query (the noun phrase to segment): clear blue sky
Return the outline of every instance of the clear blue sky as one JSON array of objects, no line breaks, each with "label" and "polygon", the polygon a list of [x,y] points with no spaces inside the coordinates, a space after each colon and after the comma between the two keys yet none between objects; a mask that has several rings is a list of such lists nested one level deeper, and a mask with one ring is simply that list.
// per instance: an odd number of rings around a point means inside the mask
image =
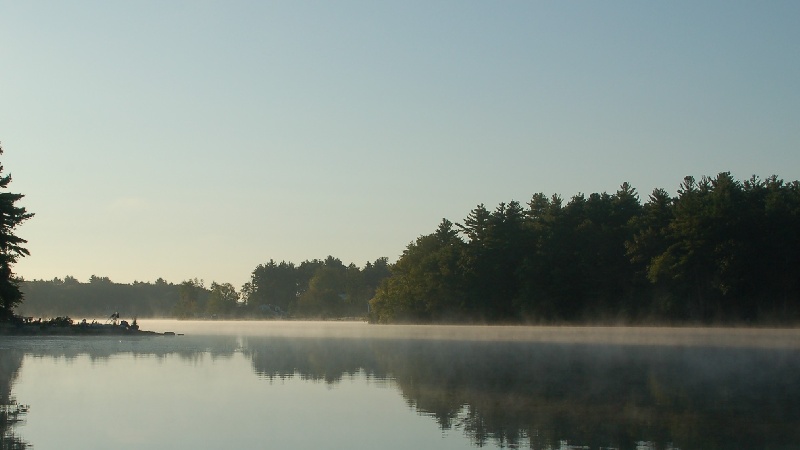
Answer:
[{"label": "clear blue sky", "polygon": [[93,273],[119,282],[198,279],[242,285],[256,265],[272,259],[296,262],[331,255],[360,266],[383,255],[394,261],[411,240],[434,231],[443,216],[458,223],[480,202],[493,209],[500,201],[528,201],[533,193],[571,195],[615,190],[625,180],[638,189],[643,201],[656,186],[674,192],[685,175],[703,176],[729,170],[738,179],[775,174],[789,181],[800,177],[800,1],[706,1],[632,2],[456,1],[216,2],[160,1],[0,1],[0,133],[5,171],[13,176],[11,191],[27,195],[21,203],[37,216],[18,229],[33,254],[15,267],[27,279],[72,275],[85,282]]}]

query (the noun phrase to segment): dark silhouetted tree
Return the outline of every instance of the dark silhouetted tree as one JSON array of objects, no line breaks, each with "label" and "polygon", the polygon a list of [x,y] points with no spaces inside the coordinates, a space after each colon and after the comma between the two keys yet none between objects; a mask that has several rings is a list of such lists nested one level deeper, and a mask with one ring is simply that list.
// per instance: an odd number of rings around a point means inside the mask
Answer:
[{"label": "dark silhouetted tree", "polygon": [[[11,182],[11,175],[3,175],[3,167],[0,163],[0,215],[0,320],[10,320],[13,316],[13,309],[22,302],[23,296],[19,286],[19,282],[12,269],[13,264],[17,262],[19,258],[29,255],[29,251],[23,246],[27,241],[15,235],[15,228],[26,220],[32,217],[33,213],[28,213],[24,207],[17,206],[16,202],[23,198],[22,194],[9,193],[5,191]],[[0,146],[0,156],[3,152]]]},{"label": "dark silhouetted tree", "polygon": [[[444,245],[447,226],[410,244],[392,270],[392,276],[381,285],[373,301],[372,321],[426,321],[457,317],[471,321],[529,321],[533,322],[632,321],[750,322],[764,320],[794,324],[800,317],[800,182],[785,183],[773,176],[764,181],[754,177],[742,183],[724,171],[715,177],[685,178],[673,199],[662,189],[655,189],[644,206],[632,186],[624,182],[615,193],[575,194],[565,206],[559,196],[534,195],[524,211],[517,202],[501,203],[493,212],[479,204],[457,228],[466,241],[456,245]],[[443,248],[459,249],[446,254]]]}]

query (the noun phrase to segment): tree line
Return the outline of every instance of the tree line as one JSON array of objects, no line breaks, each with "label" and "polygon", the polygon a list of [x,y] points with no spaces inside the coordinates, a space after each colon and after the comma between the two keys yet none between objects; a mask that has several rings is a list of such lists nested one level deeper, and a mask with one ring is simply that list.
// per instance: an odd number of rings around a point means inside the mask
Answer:
[{"label": "tree line", "polygon": [[19,315],[33,317],[105,317],[117,311],[125,317],[224,318],[279,318],[283,317],[316,318],[366,317],[369,303],[379,283],[389,275],[389,263],[387,258],[379,258],[361,268],[352,263],[346,266],[339,258],[329,256],[323,260],[317,259],[304,261],[298,265],[284,261],[277,263],[272,260],[253,269],[250,280],[238,291],[232,284],[212,282],[210,286],[206,286],[204,280],[190,279],[177,284],[170,283],[161,278],[153,282],[115,283],[107,277],[93,276],[84,283],[71,276],[49,280],[33,280],[20,283],[26,301],[15,309]]},{"label": "tree line", "polygon": [[[725,171],[715,177],[685,178],[674,197],[662,189],[655,189],[644,204],[630,184],[624,182],[615,193],[576,194],[566,202],[558,195],[535,194],[524,206],[516,201],[499,204],[493,211],[480,204],[459,224],[444,218],[434,232],[413,240],[393,265],[384,256],[359,268],[332,256],[296,263],[270,260],[252,270],[250,280],[238,290],[229,283],[213,283],[208,288],[197,278],[176,284],[166,282],[122,284],[95,275],[85,284],[69,276],[63,279],[22,281],[11,274],[11,265],[28,252],[12,229],[33,215],[15,204],[23,195],[0,193],[0,204],[5,222],[0,233],[0,315],[7,318],[25,295],[26,302],[16,309],[21,315],[102,317],[112,312],[141,317],[218,318],[257,318],[280,317],[315,318],[367,317],[373,322],[452,322],[567,323],[574,322],[675,323],[797,323],[800,312],[800,181],[785,182],[774,175],[763,180],[754,176],[742,183]],[[0,177],[0,188],[6,187],[11,177]]]},{"label": "tree line", "polygon": [[228,318],[301,317],[305,318],[366,317],[369,302],[380,282],[389,275],[388,258],[380,258],[360,268],[354,264],[344,265],[340,259],[329,256],[323,260],[316,259],[299,263],[269,261],[254,268],[250,281],[238,291],[229,283],[212,283],[210,287],[205,286],[203,280],[191,279],[176,285],[159,278],[155,283],[137,282],[130,284],[113,283],[108,277],[92,276],[86,284],[71,276],[60,279],[26,281],[12,272],[13,264],[30,252],[23,246],[28,242],[15,234],[16,228],[34,215],[16,203],[25,195],[5,192],[11,180],[0,164],[0,322],[21,321],[20,316],[38,317],[108,317],[114,313],[135,317]]},{"label": "tree line", "polygon": [[381,284],[371,302],[370,319],[375,322],[416,322],[467,321],[548,323],[585,321],[733,323],[773,322],[782,323],[796,322],[800,316],[800,182],[785,182],[775,176],[762,180],[755,176],[741,183],[725,171],[715,177],[685,178],[674,198],[662,189],[655,189],[643,205],[635,189],[624,182],[616,193],[577,194],[565,203],[559,195],[535,194],[525,206],[515,201],[500,204],[493,211],[480,204],[458,225],[444,218],[436,230],[411,242],[391,269],[391,277]]},{"label": "tree line", "polygon": [[389,259],[382,257],[373,262],[367,262],[362,269],[353,263],[346,265],[338,258],[329,255],[325,260],[316,259],[304,261],[298,265],[285,261],[278,263],[271,259],[267,263],[258,265],[251,274],[250,280],[237,292],[232,285],[212,283],[210,290],[205,290],[201,282],[191,280],[184,282],[178,287],[179,299],[174,309],[176,316],[182,318],[205,316],[228,318],[272,318],[276,317],[319,318],[366,317],[370,301],[381,281],[389,276]]},{"label": "tree line", "polygon": [[125,317],[171,317],[179,298],[178,286],[159,278],[155,283],[136,282],[129,284],[115,283],[107,277],[93,276],[86,282],[81,282],[71,276],[49,280],[40,280],[22,281],[21,287],[25,300],[16,310],[21,316],[42,317],[62,317],[69,316],[82,318],[89,317],[93,318],[106,317],[115,312],[119,312]]},{"label": "tree line", "polygon": [[282,311],[297,317],[316,317],[323,318],[346,317],[364,317],[368,314],[369,303],[380,283],[390,275],[388,258],[382,257],[372,262],[368,262],[361,268],[352,263],[346,266],[340,259],[329,256],[324,260],[317,259],[303,262],[298,265],[284,261],[277,263],[272,260],[256,267],[251,276],[251,280],[243,286],[242,291],[248,305],[259,308],[267,307],[278,311]]}]

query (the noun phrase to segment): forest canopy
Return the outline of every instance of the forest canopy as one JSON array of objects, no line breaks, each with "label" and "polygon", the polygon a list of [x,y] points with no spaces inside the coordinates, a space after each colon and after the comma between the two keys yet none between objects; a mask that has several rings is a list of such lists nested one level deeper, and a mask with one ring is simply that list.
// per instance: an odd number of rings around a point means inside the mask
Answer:
[{"label": "forest canopy", "polygon": [[685,178],[674,198],[662,189],[655,189],[643,205],[635,189],[624,182],[616,193],[577,194],[565,203],[559,195],[535,194],[525,206],[515,201],[498,205],[493,211],[480,204],[458,225],[444,218],[436,231],[412,241],[392,268],[392,276],[381,285],[371,303],[370,319],[375,322],[464,321],[551,323],[556,322],[682,322],[711,323],[796,322],[800,316],[800,182],[787,183],[773,175],[763,181],[755,176],[741,183],[725,171],[715,177]]}]

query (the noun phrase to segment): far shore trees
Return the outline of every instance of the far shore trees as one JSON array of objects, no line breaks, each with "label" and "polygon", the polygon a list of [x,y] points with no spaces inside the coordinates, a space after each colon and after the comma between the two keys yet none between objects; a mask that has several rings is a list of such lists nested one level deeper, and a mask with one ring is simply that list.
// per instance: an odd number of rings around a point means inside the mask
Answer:
[{"label": "far shore trees", "polygon": [[[23,296],[19,286],[19,282],[12,269],[13,264],[17,262],[19,258],[29,255],[29,251],[23,246],[27,241],[15,235],[15,228],[29,218],[33,217],[33,213],[28,213],[24,207],[17,206],[16,202],[22,199],[25,195],[6,192],[11,180],[11,175],[3,175],[3,167],[0,162],[0,214],[0,321],[9,321],[13,316],[13,309],[22,302]],[[3,152],[2,147],[0,147],[0,156]]]},{"label": "far shore trees", "polygon": [[[726,171],[714,177],[686,177],[673,198],[664,189],[655,189],[643,205],[636,190],[626,182],[614,193],[577,194],[565,201],[558,195],[534,194],[527,204],[511,201],[490,209],[480,203],[460,224],[443,219],[434,232],[414,239],[393,265],[384,257],[359,267],[332,256],[296,263],[271,260],[256,267],[238,293],[230,283],[212,283],[209,289],[197,278],[175,285],[166,282],[121,284],[93,275],[87,284],[72,278],[18,282],[10,266],[27,253],[24,240],[13,235],[14,226],[33,216],[14,204],[23,195],[0,193],[2,220],[0,256],[0,319],[12,317],[12,308],[21,302],[20,286],[27,299],[17,310],[29,316],[82,315],[107,317],[108,311],[120,311],[125,316],[233,319],[296,318],[300,319],[367,318],[374,323],[408,322],[670,324],[796,325],[800,322],[800,181],[785,182],[775,176],[737,181]],[[11,179],[0,168],[0,188],[6,188]]]},{"label": "far shore trees", "polygon": [[378,286],[389,274],[388,258],[382,257],[372,262],[368,262],[361,268],[352,263],[347,266],[339,259],[329,255],[325,260],[316,259],[304,261],[298,265],[284,261],[277,263],[273,260],[257,266],[252,273],[251,280],[242,287],[242,299],[249,316],[260,317],[282,317],[288,315],[299,318],[365,317],[368,312],[368,304]]},{"label": "far shore trees", "polygon": [[211,288],[206,308],[207,313],[213,317],[227,317],[233,314],[238,304],[240,295],[236,291],[233,285],[226,283],[219,284],[212,281]]},{"label": "far shore trees", "polygon": [[662,189],[655,189],[643,206],[635,190],[626,182],[614,193],[576,194],[566,203],[557,195],[534,194],[526,208],[517,202],[502,203],[493,211],[480,204],[455,228],[445,219],[435,232],[415,239],[391,268],[391,277],[381,284],[371,302],[370,321],[389,322],[598,323],[796,324],[800,319],[800,181],[786,182],[774,176],[761,180],[755,176],[741,183],[724,171],[715,177],[685,178],[674,199]]}]

